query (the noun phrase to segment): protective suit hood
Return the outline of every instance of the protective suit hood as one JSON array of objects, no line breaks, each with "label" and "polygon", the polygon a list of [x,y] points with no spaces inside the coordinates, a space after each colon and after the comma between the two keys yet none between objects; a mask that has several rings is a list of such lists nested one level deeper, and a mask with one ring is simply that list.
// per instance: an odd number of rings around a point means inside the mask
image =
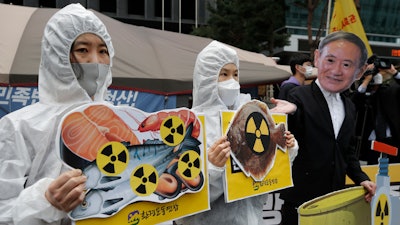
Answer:
[{"label": "protective suit hood", "polygon": [[[56,154],[56,135],[60,121],[64,115],[78,106],[92,101],[85,89],[80,86],[73,71],[70,61],[70,50],[74,41],[79,35],[89,32],[97,35],[104,40],[108,49],[111,65],[114,52],[110,37],[103,23],[92,12],[88,11],[79,4],[71,4],[56,12],[50,19],[45,27],[42,44],[41,60],[39,70],[39,102],[22,108],[6,115],[0,119],[0,146],[2,153],[0,160],[0,171],[8,171],[0,174],[0,197],[0,220],[2,224],[11,224],[15,225],[28,224],[34,225],[39,224],[71,224],[66,213],[55,208],[45,199],[45,192],[52,181],[58,177],[62,172],[69,169],[61,161]],[[98,88],[94,96],[94,101],[104,103],[108,87],[111,83],[111,71],[109,70],[106,76],[106,80],[103,86]]]},{"label": "protective suit hood", "polygon": [[[70,51],[73,44],[77,37],[85,33],[92,33],[98,35],[105,43],[108,49],[110,60],[110,69],[112,65],[112,58],[114,55],[114,49],[111,42],[111,38],[101,20],[92,12],[87,10],[79,4],[70,4],[53,15],[48,22],[45,28],[42,43],[41,60],[39,70],[39,98],[41,103],[46,104],[68,104],[82,102],[88,102],[92,101],[90,97],[86,92],[79,84],[74,74],[70,61]],[[111,68],[107,74],[105,85],[99,88],[94,96],[94,101],[104,101],[106,97],[108,87],[112,81]]]},{"label": "protective suit hood", "polygon": [[239,60],[236,51],[217,41],[213,41],[198,54],[195,64],[193,78],[193,110],[201,112],[207,110],[221,110],[228,109],[220,98],[218,92],[218,79],[221,68],[227,64],[234,63],[239,71]]},{"label": "protective suit hood", "polygon": [[[206,142],[208,150],[221,135],[220,110],[228,110],[218,93],[218,80],[220,71],[223,66],[232,62],[239,69],[239,60],[235,50],[217,41],[213,41],[198,54],[194,70],[193,79],[193,105],[192,110],[197,113],[201,113],[205,115]],[[180,219],[176,221],[178,225],[183,224],[199,225],[206,224],[248,224],[261,225],[262,219],[261,210],[267,195],[258,196],[225,204],[223,178],[223,168],[217,168],[208,161],[208,168],[210,187],[210,194],[211,210],[198,214]],[[238,108],[240,104],[250,100],[250,95],[239,94],[232,109],[234,110]]]}]

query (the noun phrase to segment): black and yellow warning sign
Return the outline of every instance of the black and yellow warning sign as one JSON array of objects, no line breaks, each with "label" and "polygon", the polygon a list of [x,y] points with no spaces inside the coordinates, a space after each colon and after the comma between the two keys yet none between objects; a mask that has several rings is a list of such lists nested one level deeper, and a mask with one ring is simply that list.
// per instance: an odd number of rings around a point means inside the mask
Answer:
[{"label": "black and yellow warning sign", "polygon": [[245,137],[248,145],[250,149],[252,149],[254,153],[258,154],[262,154],[264,151],[268,150],[268,148],[270,141],[269,130],[268,125],[265,119],[261,113],[257,112],[252,112],[247,119],[246,124],[246,128]]},{"label": "black and yellow warning sign", "polygon": [[184,123],[179,117],[175,116],[170,116],[163,120],[163,121],[160,127],[160,135],[164,143],[169,146],[176,146],[180,144],[183,141],[186,129]]},{"label": "black and yellow warning sign", "polygon": [[199,154],[195,151],[191,150],[189,150],[184,153],[183,153],[179,159],[178,164],[178,171],[185,179],[190,180],[194,179],[200,174],[201,170],[201,163]]},{"label": "black and yellow warning sign", "polygon": [[[74,224],[81,225],[137,224],[144,225],[158,224],[209,210],[210,206],[208,175],[207,167],[205,119],[204,115],[195,113],[186,108],[168,109],[150,113],[128,106],[114,106],[109,104],[95,103],[89,103],[76,108],[67,113],[60,122],[55,141],[57,146],[55,152],[65,165],[80,169],[87,179],[85,183],[86,192],[84,202],[67,214]],[[76,139],[66,139],[62,132],[65,124],[70,126],[75,125],[77,120],[73,121],[72,113],[90,117],[92,126],[73,126],[74,132],[86,134]],[[66,144],[75,144],[74,149],[70,149]]]},{"label": "black and yellow warning sign", "polygon": [[132,172],[130,180],[130,185],[134,193],[139,196],[148,196],[150,195],[156,190],[158,182],[158,175],[157,171],[152,165],[148,164],[143,164],[139,166]]},{"label": "black and yellow warning sign", "polygon": [[374,225],[389,225],[390,219],[390,205],[388,200],[388,196],[384,193],[381,193],[379,196],[378,200],[376,201],[374,217]]},{"label": "black and yellow warning sign", "polygon": [[100,151],[98,151],[96,159],[97,166],[101,172],[105,174],[110,176],[114,176],[119,174],[125,170],[128,164],[129,160],[129,156],[127,148],[122,143],[118,142],[109,142],[100,148]]},{"label": "black and yellow warning sign", "polygon": [[[288,153],[281,151],[276,151],[275,165],[261,182],[255,182],[253,178],[247,176],[231,162],[234,160],[228,159],[227,161],[224,180],[225,179],[226,184],[224,189],[226,202],[231,202],[265,193],[270,192],[292,186],[291,171],[290,163]],[[263,116],[255,114],[247,118],[244,129],[245,133],[244,138],[245,136],[244,144],[252,148],[255,155],[265,154],[268,150],[270,138],[269,128]],[[222,133],[225,133],[231,121],[234,116],[235,112],[231,111],[222,111],[221,113]],[[287,116],[283,114],[272,114],[272,118],[276,124],[281,123],[287,123]]]}]

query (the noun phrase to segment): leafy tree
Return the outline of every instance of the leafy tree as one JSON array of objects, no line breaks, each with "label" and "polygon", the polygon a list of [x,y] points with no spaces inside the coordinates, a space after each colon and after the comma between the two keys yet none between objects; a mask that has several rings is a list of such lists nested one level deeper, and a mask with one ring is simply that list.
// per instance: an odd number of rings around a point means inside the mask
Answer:
[{"label": "leafy tree", "polygon": [[192,34],[210,38],[247,50],[257,52],[267,52],[271,56],[275,47],[282,47],[288,43],[289,34],[283,33],[277,33],[276,30],[285,26],[285,0],[253,0],[249,1],[241,0],[216,0],[214,5],[208,4],[208,9],[210,12],[210,17],[207,24],[194,29]]},{"label": "leafy tree", "polygon": [[[314,54],[314,50],[318,47],[318,44],[322,36],[324,35],[323,32],[326,26],[326,18],[328,7],[328,2],[330,2],[326,0],[320,20],[319,27],[315,35],[314,35],[313,34],[312,28],[313,28],[312,24],[314,16],[314,13],[316,9],[322,1],[320,0],[299,0],[294,2],[295,5],[308,11],[307,20],[307,29],[308,43],[310,47],[310,52],[312,59]],[[313,35],[315,38],[316,39],[313,39]]]}]

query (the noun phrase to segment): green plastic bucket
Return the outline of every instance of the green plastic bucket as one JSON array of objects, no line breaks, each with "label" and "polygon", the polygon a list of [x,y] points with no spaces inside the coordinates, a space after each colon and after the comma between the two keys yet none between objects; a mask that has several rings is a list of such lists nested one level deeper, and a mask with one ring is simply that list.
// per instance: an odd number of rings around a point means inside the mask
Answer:
[{"label": "green plastic bucket", "polygon": [[299,224],[303,225],[364,225],[371,224],[371,215],[370,217],[371,209],[370,204],[365,201],[364,196],[366,192],[364,188],[360,186],[357,186],[330,193],[319,197],[304,203],[298,208],[299,216]]}]

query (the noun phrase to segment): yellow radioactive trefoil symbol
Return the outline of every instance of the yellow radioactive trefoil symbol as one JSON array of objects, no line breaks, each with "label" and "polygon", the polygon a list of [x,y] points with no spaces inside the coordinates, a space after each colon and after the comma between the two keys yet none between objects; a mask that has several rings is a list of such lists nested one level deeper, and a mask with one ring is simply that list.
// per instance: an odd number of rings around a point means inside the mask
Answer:
[{"label": "yellow radioactive trefoil symbol", "polygon": [[[266,150],[261,140],[262,137],[260,136],[265,135],[269,135],[269,131],[268,126],[266,122],[262,117],[262,119],[253,117],[251,117],[248,122],[247,124],[246,131],[248,134],[252,134],[255,135],[255,142],[253,148],[254,151],[258,153],[261,153],[265,151]],[[256,125],[259,124],[258,126]]]},{"label": "yellow radioactive trefoil symbol", "polygon": [[381,194],[376,204],[375,209],[374,225],[389,225],[390,219],[390,204],[389,206],[388,198],[386,194]]}]

